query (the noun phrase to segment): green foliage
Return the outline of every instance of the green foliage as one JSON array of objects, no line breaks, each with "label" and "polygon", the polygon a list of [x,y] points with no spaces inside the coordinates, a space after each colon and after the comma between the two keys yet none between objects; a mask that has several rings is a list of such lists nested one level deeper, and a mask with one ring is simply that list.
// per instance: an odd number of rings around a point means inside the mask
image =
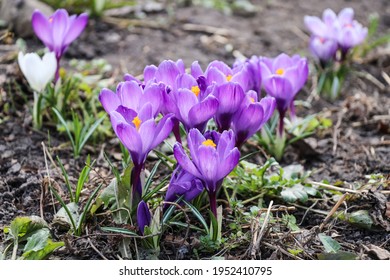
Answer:
[{"label": "green foliage", "polygon": [[226,180],[226,187],[232,189],[233,189],[233,194],[238,194],[244,197],[256,197],[256,194],[260,194],[259,198],[265,195],[272,196],[277,196],[288,202],[294,202],[298,200],[302,202],[306,202],[309,196],[314,196],[318,194],[316,187],[305,184],[305,181],[309,175],[309,173],[305,172],[302,165],[291,165],[282,168],[272,157],[263,166],[259,166],[242,160],[239,165],[234,169],[230,176],[230,180]]},{"label": "green foliage", "polygon": [[79,157],[83,148],[89,139],[106,117],[104,114],[100,119],[96,120],[93,124],[89,121],[85,122],[82,121],[77,114],[72,111],[72,122],[66,122],[62,115],[56,108],[52,108],[58,119],[64,128],[67,134],[71,144],[75,158]]},{"label": "green foliage", "polygon": [[11,259],[17,259],[19,244],[27,242],[26,243],[23,249],[23,253],[20,259],[37,260],[44,259],[56,249],[65,245],[63,242],[53,242],[50,238],[50,232],[47,223],[41,218],[37,216],[26,216],[22,217],[17,217],[11,222],[10,226],[4,228],[4,232],[6,235],[6,242],[12,242],[2,254],[3,259],[7,257],[7,251],[12,244],[13,250]]},{"label": "green foliage", "polygon": [[319,114],[315,114],[309,115],[304,118],[296,118],[293,122],[284,117],[285,129],[288,134],[288,137],[284,134],[282,138],[277,135],[277,129],[279,118],[279,114],[274,114],[272,118],[264,125],[260,133],[254,135],[254,139],[279,161],[282,159],[286,147],[297,141],[307,138],[317,132],[328,128],[332,126],[332,120],[323,117]]},{"label": "green foliage", "polygon": [[358,258],[358,257],[355,253],[343,251],[341,249],[341,245],[335,240],[333,238],[322,233],[321,232],[318,236],[318,237],[324,247],[325,252],[317,255],[318,259],[323,260],[353,260]]}]

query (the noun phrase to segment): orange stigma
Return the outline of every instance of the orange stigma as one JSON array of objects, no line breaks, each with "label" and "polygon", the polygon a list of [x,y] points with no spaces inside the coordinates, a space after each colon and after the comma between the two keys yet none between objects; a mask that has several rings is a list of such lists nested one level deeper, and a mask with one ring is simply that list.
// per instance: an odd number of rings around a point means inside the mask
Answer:
[{"label": "orange stigma", "polygon": [[284,69],[280,68],[279,68],[274,72],[278,75],[283,75],[284,73]]},{"label": "orange stigma", "polygon": [[200,94],[200,90],[199,86],[193,86],[192,85],[191,90],[198,98],[199,92]]},{"label": "orange stigma", "polygon": [[48,19],[49,23],[52,23],[53,22],[53,18],[51,17]]},{"label": "orange stigma", "polygon": [[135,126],[138,131],[139,129],[139,128],[142,122],[137,115],[133,120],[132,122]]},{"label": "orange stigma", "polygon": [[216,146],[216,144],[210,139],[208,139],[204,141],[201,143],[205,146],[207,146],[215,148]]},{"label": "orange stigma", "polygon": [[226,79],[228,82],[231,81],[232,77],[232,75],[228,75],[227,74]]},{"label": "orange stigma", "polygon": [[250,97],[251,104],[252,103],[256,102],[254,101],[256,100],[252,97]]}]

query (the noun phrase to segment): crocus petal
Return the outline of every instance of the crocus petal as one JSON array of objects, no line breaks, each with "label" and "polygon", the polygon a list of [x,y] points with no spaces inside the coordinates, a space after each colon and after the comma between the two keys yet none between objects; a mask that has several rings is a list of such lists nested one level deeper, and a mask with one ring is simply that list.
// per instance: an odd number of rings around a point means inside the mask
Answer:
[{"label": "crocus petal", "polygon": [[245,96],[245,94],[241,86],[237,83],[233,83],[229,82],[222,85],[218,87],[216,94],[216,96],[219,102],[218,114],[233,113],[238,110],[239,106],[243,100]]},{"label": "crocus petal", "polygon": [[279,55],[274,59],[272,69],[273,74],[275,74],[277,69],[286,69],[292,66],[292,60],[287,54],[283,53]]},{"label": "crocus petal", "polygon": [[149,209],[146,203],[142,200],[138,205],[137,210],[137,221],[139,229],[142,235],[144,234],[144,229],[145,227],[150,225],[151,221],[151,214]]},{"label": "crocus petal", "polygon": [[144,122],[148,120],[153,118],[153,108],[151,103],[146,103],[144,106],[139,109],[138,113],[138,117]]},{"label": "crocus petal", "polygon": [[35,10],[32,16],[32,26],[36,35],[48,48],[52,50],[52,30],[50,22],[48,20],[39,10]]},{"label": "crocus petal", "polygon": [[160,109],[162,105],[163,100],[162,99],[162,94],[163,94],[160,86],[156,84],[152,84],[144,89],[144,92],[141,98],[140,103],[141,108],[147,102],[151,103],[153,111],[153,115],[155,118],[160,111]]},{"label": "crocus petal", "polygon": [[63,43],[64,45],[68,45],[76,39],[82,32],[85,28],[88,22],[88,16],[86,13],[82,13],[72,21],[71,25],[68,28],[68,30],[64,38],[64,42]]},{"label": "crocus petal", "polygon": [[224,160],[225,156],[226,158],[228,154],[235,146],[235,142],[234,135],[232,130],[228,130],[230,131],[224,131],[220,136],[217,142],[217,153],[218,153],[221,160]]},{"label": "crocus petal", "polygon": [[198,62],[199,61],[194,61],[191,66],[191,75],[196,79],[200,76],[204,75],[203,74],[203,71]]},{"label": "crocus petal", "polygon": [[159,122],[155,130],[156,132],[154,136],[152,146],[151,144],[151,149],[153,149],[157,146],[164,140],[168,137],[172,130],[174,125],[173,118],[173,114],[166,114]]},{"label": "crocus petal", "polygon": [[217,177],[220,166],[218,167],[217,167],[220,163],[221,165],[218,154],[215,149],[216,148],[208,146],[202,145],[198,148],[198,156],[199,160],[198,167],[203,177],[207,183],[211,182],[215,182],[221,179],[221,177]]},{"label": "crocus petal", "polygon": [[116,110],[121,104],[119,99],[117,95],[113,92],[110,90],[106,88],[103,88],[100,93],[99,96],[99,100],[101,103],[106,112],[109,113],[112,111]]},{"label": "crocus petal", "polygon": [[206,122],[213,117],[216,112],[217,111],[219,102],[218,101],[215,97],[211,96],[210,96],[206,98],[206,99],[199,103],[193,106],[190,110],[188,114],[188,118],[191,123],[191,128],[196,127],[201,124]]},{"label": "crocus petal", "polygon": [[140,136],[136,128],[128,124],[122,123],[121,123],[117,125],[116,129],[116,133],[118,137],[124,145],[129,151],[132,158],[133,162],[139,165],[141,165],[143,162],[145,155],[141,153],[142,149],[142,141]]},{"label": "crocus petal", "polygon": [[317,36],[324,37],[327,35],[327,29],[326,25],[322,22],[320,18],[312,16],[305,16],[304,19],[305,26],[308,28],[311,33]]},{"label": "crocus petal", "polygon": [[167,85],[173,87],[175,84],[176,78],[180,73],[179,69],[173,61],[166,60],[166,61],[161,62],[159,66],[155,75],[156,79],[159,81],[161,81]]},{"label": "crocus petal", "polygon": [[55,54],[54,52],[48,52],[50,53],[45,53],[43,57],[42,58],[42,63],[45,67],[44,68],[43,74],[44,78],[44,82],[42,82],[46,85],[54,78],[57,67],[57,63],[56,59]]},{"label": "crocus petal", "polygon": [[181,74],[177,76],[176,81],[176,87],[177,89],[181,88],[185,88],[190,89],[193,87],[191,86],[196,86],[198,85],[195,79],[195,78],[188,74]]},{"label": "crocus petal", "polygon": [[177,161],[183,169],[198,178],[202,178],[202,176],[198,170],[195,166],[193,162],[192,162],[184,151],[184,150],[181,144],[180,143],[176,143],[173,148],[174,155]]},{"label": "crocus petal", "polygon": [[264,88],[267,93],[268,94],[276,99],[278,110],[282,111],[286,110],[288,105],[294,97],[292,84],[286,79],[282,77],[278,76],[275,76],[264,80],[263,84]]},{"label": "crocus petal", "polygon": [[338,15],[338,19],[340,23],[342,26],[348,24],[352,23],[354,16],[354,12],[352,8],[345,8],[341,10]]},{"label": "crocus petal", "polygon": [[197,151],[199,146],[203,145],[202,144],[206,139],[198,129],[191,129],[188,134],[187,140],[192,160],[195,164],[197,167],[199,164],[198,155]]},{"label": "crocus petal", "polygon": [[276,104],[276,102],[275,98],[271,97],[265,97],[260,100],[260,103],[263,108],[264,113],[263,118],[263,124],[265,123],[270,119],[274,112]]},{"label": "crocus petal", "polygon": [[143,92],[138,83],[134,81],[126,81],[118,84],[117,89],[117,91],[118,97],[122,105],[128,108],[131,108],[135,110],[139,109],[140,103],[140,99],[142,98]]},{"label": "crocus petal", "polygon": [[69,16],[66,10],[62,9],[58,9],[54,14],[52,18],[52,24],[51,22],[53,33],[52,31],[53,41],[53,46],[58,57],[62,55],[62,48],[65,44],[64,43],[64,38],[66,34],[68,26],[68,18]]},{"label": "crocus petal", "polygon": [[147,83],[152,80],[155,76],[158,68],[154,65],[148,65],[150,66],[146,66],[144,70],[144,79],[145,83]]},{"label": "crocus petal", "polygon": [[176,94],[176,102],[178,113],[179,111],[179,116],[177,116],[180,120],[188,126],[189,124],[190,126],[189,112],[193,106],[194,106],[198,103],[198,99],[194,93],[187,89],[179,89],[179,90]]},{"label": "crocus petal", "polygon": [[208,70],[206,78],[207,80],[208,85],[215,83],[219,85],[220,85],[227,82],[227,76],[217,68],[212,68]]},{"label": "crocus petal", "polygon": [[142,153],[146,155],[147,154],[155,147],[152,147],[154,140],[156,136],[156,125],[154,119],[150,119],[146,121],[141,123],[139,130],[139,134],[142,142],[142,146],[143,148]]},{"label": "crocus petal", "polygon": [[234,147],[233,151],[232,149],[226,158],[225,157],[223,163],[220,164],[218,171],[217,178],[223,179],[225,177],[236,167],[239,161],[240,157],[240,153],[238,149]]},{"label": "crocus petal", "polygon": [[323,22],[328,26],[332,26],[337,19],[337,17],[334,11],[328,8],[329,9],[325,9],[322,16]]},{"label": "crocus petal", "polygon": [[[119,105],[115,111],[115,112],[119,113],[123,118],[125,121],[127,123],[132,125],[132,123],[134,119],[137,115],[137,112],[129,108],[125,107],[121,105],[120,106]],[[113,111],[110,112],[112,116],[112,113]]]}]

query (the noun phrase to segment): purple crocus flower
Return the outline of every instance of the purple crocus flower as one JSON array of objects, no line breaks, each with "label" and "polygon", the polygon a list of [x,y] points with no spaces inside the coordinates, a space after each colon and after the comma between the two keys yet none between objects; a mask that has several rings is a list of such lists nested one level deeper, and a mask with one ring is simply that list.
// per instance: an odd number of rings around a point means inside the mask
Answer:
[{"label": "purple crocus flower", "polygon": [[213,117],[217,110],[219,102],[218,102],[217,98],[212,95],[206,93],[201,90],[196,80],[190,74],[180,74],[177,78],[173,89],[171,93],[166,95],[165,104],[167,111],[174,113],[177,120],[182,122],[187,132],[192,128],[196,128],[203,132],[208,121]]},{"label": "purple crocus flower", "polygon": [[232,69],[226,64],[224,62],[215,60],[210,63],[204,73],[198,63],[194,62],[191,67],[191,74],[197,79],[204,76],[204,82],[206,87],[213,85],[222,85],[228,82],[233,82],[238,83],[242,87],[245,92],[250,89],[251,85],[251,76],[247,65],[244,67],[236,67]]},{"label": "purple crocus flower", "polygon": [[249,91],[246,95],[245,99],[238,112],[234,116],[232,120],[232,130],[234,131],[236,139],[236,147],[240,148],[244,143],[247,140],[258,131],[259,131],[264,124],[269,120],[272,115],[274,111],[276,103],[274,97],[268,97],[262,98],[259,102],[257,99],[258,94],[254,91]]},{"label": "purple crocus flower", "polygon": [[179,165],[174,171],[171,178],[166,194],[165,201],[174,202],[178,197],[183,196],[184,200],[189,201],[193,200],[195,198],[203,191],[204,187],[202,181],[186,171]]},{"label": "purple crocus flower", "polygon": [[221,85],[215,85],[213,89],[212,93],[217,99],[219,103],[218,109],[215,115],[215,121],[217,125],[219,132],[230,129],[231,125],[232,119],[235,114],[239,109],[245,97],[245,93],[243,89],[240,84],[232,82],[228,82]]},{"label": "purple crocus flower", "polygon": [[314,36],[312,36],[309,44],[309,48],[311,52],[320,62],[324,64],[329,61],[330,61],[335,57],[338,47],[337,41],[332,39],[325,39],[320,37]]},{"label": "purple crocus flower", "polygon": [[236,61],[233,66],[233,69],[239,68],[240,69],[246,67],[246,71],[248,71],[249,77],[249,82],[247,91],[248,90],[253,90],[260,94],[262,78],[261,77],[260,60],[258,56],[253,56],[249,59],[247,59],[243,61],[237,60]]},{"label": "purple crocus flower", "polygon": [[338,32],[337,37],[338,43],[344,55],[348,52],[348,50],[362,43],[366,37],[368,33],[368,28],[364,27],[354,19],[354,12],[352,8],[345,8],[339,12],[338,17]]},{"label": "purple crocus flower", "polygon": [[139,229],[142,235],[144,235],[144,230],[146,226],[150,226],[151,220],[151,214],[148,206],[147,203],[142,200],[141,200],[138,205],[137,210],[137,221]]},{"label": "purple crocus flower", "polygon": [[[315,37],[326,42],[329,40],[335,40],[342,52],[342,58],[345,56],[349,49],[363,42],[368,33],[368,29],[364,27],[354,19],[354,12],[352,8],[343,8],[337,16],[330,8],[323,11],[322,21],[320,18],[313,16],[305,16],[304,21],[306,26],[312,34]],[[326,47],[330,50],[332,44],[329,42]],[[313,45],[309,47],[313,50]],[[320,47],[318,44],[316,50]]]},{"label": "purple crocus flower", "polygon": [[223,180],[235,167],[238,163],[240,155],[239,151],[235,146],[235,137],[233,131],[225,131],[219,136],[207,139],[196,129],[191,129],[187,138],[189,150],[191,155],[191,160],[188,156],[180,143],[176,143],[174,147],[174,156],[182,168],[186,171],[204,182],[207,191],[209,195],[210,205],[212,213],[216,216],[217,212],[216,194],[221,185]]},{"label": "purple crocus flower", "polygon": [[134,166],[132,173],[133,197],[140,198],[142,195],[142,187],[140,179],[140,175],[149,152],[160,144],[163,140],[167,138],[173,128],[172,114],[165,115],[157,124],[153,116],[153,108],[151,103],[147,103],[137,112],[121,105],[114,111],[110,112],[111,121],[114,131],[120,140],[128,150],[132,159]]},{"label": "purple crocus flower", "polygon": [[293,118],[295,117],[293,103],[294,97],[304,85],[308,76],[308,66],[307,59],[296,55],[290,57],[283,53],[275,58],[268,58],[262,57],[260,62],[261,72],[263,80],[263,86],[268,95],[274,97],[276,100],[276,107],[280,114],[279,130],[281,136],[283,133],[283,121],[285,113],[290,105],[290,111]]},{"label": "purple crocus flower", "polygon": [[69,16],[68,12],[64,9],[58,9],[53,15],[48,18],[38,10],[35,10],[32,16],[32,24],[34,31],[37,36],[45,45],[50,51],[55,52],[58,66],[56,78],[58,78],[59,61],[69,45],[79,36],[86,26],[88,21],[88,14],[83,13],[78,16],[74,15]]},{"label": "purple crocus flower", "polygon": [[156,84],[152,84],[148,86],[144,87],[139,85],[136,81],[126,81],[118,84],[116,91],[116,93],[106,88],[102,89],[99,96],[99,99],[106,112],[109,114],[114,111],[120,106],[137,111],[139,111],[145,104],[150,103],[152,106],[152,114],[154,118],[159,114],[162,103],[162,90],[160,86]]}]

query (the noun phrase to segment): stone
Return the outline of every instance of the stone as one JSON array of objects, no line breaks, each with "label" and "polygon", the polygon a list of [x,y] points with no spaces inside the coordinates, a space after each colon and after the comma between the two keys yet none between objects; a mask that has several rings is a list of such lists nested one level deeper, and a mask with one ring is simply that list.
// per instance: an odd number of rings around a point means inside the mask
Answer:
[{"label": "stone", "polygon": [[32,27],[31,20],[31,16],[35,9],[39,9],[42,13],[48,16],[54,13],[54,10],[48,5],[37,0],[1,0],[0,13],[0,21],[6,22],[16,34],[17,36],[24,37],[28,37],[34,34]]}]

